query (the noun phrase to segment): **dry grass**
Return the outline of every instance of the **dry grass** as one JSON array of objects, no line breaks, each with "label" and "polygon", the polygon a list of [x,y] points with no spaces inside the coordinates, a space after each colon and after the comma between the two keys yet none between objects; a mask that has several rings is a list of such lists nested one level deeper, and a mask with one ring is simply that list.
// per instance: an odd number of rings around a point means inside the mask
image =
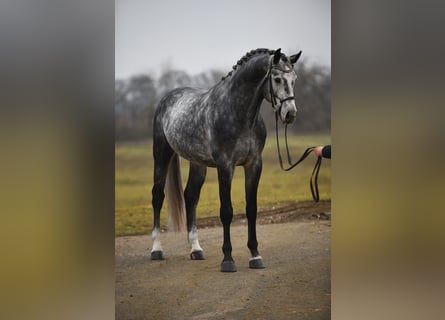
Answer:
[{"label": "dry grass", "polygon": [[[115,231],[116,235],[145,234],[152,228],[153,214],[151,203],[151,191],[153,179],[152,141],[132,143],[117,143],[115,147]],[[259,186],[258,197],[259,209],[283,202],[312,200],[309,186],[309,180],[315,161],[315,156],[310,157],[290,172],[282,172],[278,163],[275,139],[271,136],[267,141],[263,155],[263,171]],[[219,215],[219,202],[216,169],[208,168],[206,180],[202,190],[197,212],[198,218]],[[331,138],[327,135],[296,136],[290,140],[290,149],[295,159],[309,146],[329,144]],[[235,213],[244,212],[245,203],[244,180],[244,173],[241,167],[237,167],[233,180],[232,191],[233,206]],[[320,199],[330,199],[330,181],[331,177],[330,160],[325,160],[320,171],[319,179]],[[188,161],[181,159],[184,187],[188,174]],[[165,202],[161,215],[161,224],[167,224]]]}]

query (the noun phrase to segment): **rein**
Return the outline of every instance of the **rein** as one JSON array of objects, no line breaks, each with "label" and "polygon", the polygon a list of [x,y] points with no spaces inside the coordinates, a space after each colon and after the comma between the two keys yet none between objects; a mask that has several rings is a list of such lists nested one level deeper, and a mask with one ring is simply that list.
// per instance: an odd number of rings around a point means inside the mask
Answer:
[{"label": "rein", "polygon": [[[285,139],[287,158],[289,167],[285,168],[283,162],[279,141],[279,137],[278,126],[279,117],[278,113],[279,109],[276,105],[276,99],[280,100],[280,108],[283,102],[294,99],[294,96],[291,96],[284,99],[279,99],[281,98],[275,96],[273,92],[271,72],[272,69],[277,69],[283,72],[287,73],[292,71],[292,69],[286,70],[280,68],[276,66],[273,66],[272,59],[271,59],[266,77],[269,83],[269,92],[271,100],[272,107],[274,111],[275,115],[276,129],[276,139],[278,155],[280,166],[283,171],[290,171],[305,159],[313,151],[315,147],[311,147],[307,148],[297,161],[293,164],[292,162],[289,149],[287,135],[287,123],[285,126]],[[310,180],[310,187],[313,199],[315,202],[319,202],[318,176],[322,161],[322,157],[319,156],[315,164]]]},{"label": "rein", "polygon": [[[286,151],[289,165],[286,169],[284,166],[282,157],[280,149],[278,129],[278,115],[275,111],[276,125],[276,139],[278,155],[280,166],[283,171],[290,171],[308,157],[308,156],[316,147],[311,147],[307,148],[296,162],[292,163],[288,145],[287,132],[287,123],[285,126],[285,137]],[[319,156],[316,162],[310,178],[310,187],[312,196],[314,201],[318,203],[319,199],[318,176],[322,161],[322,157]]]}]

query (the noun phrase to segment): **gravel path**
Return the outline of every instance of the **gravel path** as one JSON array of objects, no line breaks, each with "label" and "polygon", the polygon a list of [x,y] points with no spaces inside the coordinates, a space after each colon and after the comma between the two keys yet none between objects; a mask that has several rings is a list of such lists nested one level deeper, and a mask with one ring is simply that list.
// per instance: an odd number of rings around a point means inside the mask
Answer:
[{"label": "gravel path", "polygon": [[166,261],[150,261],[151,238],[147,236],[118,237],[115,242],[116,304],[116,319],[278,319],[330,319],[330,242],[331,224],[329,220],[308,220],[304,219],[281,223],[271,223],[257,226],[257,231],[260,253],[264,258],[266,269],[258,270],[248,269],[247,229],[246,225],[235,225],[231,228],[233,255],[238,271],[234,273],[221,273],[219,269],[222,258],[222,227],[203,228],[199,230],[201,245],[205,251],[206,261],[190,261],[186,234],[162,233],[162,242]]}]

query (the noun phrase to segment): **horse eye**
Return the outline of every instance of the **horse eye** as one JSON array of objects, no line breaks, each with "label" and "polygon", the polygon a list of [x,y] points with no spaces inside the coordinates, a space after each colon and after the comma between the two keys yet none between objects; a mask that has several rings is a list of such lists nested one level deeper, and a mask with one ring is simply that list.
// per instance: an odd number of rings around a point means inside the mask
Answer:
[{"label": "horse eye", "polygon": [[275,78],[274,81],[278,84],[282,83],[281,82],[281,78]]}]

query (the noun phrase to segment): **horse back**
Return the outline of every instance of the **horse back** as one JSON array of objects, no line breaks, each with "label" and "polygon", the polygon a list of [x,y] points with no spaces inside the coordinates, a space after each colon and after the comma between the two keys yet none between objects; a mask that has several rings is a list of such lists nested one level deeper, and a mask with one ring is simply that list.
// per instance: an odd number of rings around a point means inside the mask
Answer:
[{"label": "horse back", "polygon": [[156,111],[154,121],[154,130],[161,133],[173,150],[181,156],[191,161],[211,164],[210,128],[209,124],[210,112],[209,106],[206,103],[206,90],[195,88],[184,87],[175,89],[166,94],[161,100]]}]

